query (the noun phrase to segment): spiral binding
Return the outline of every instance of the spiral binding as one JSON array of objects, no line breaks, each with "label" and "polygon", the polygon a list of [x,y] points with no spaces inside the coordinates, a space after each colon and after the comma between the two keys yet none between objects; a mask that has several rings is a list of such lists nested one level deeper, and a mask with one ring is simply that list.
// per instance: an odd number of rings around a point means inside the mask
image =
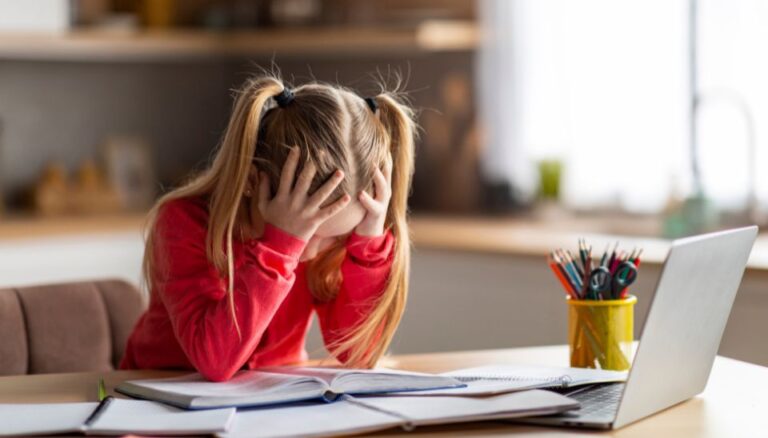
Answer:
[{"label": "spiral binding", "polygon": [[463,383],[479,381],[514,381],[550,383],[558,385],[562,387],[567,387],[573,380],[569,375],[565,375],[556,377],[543,378],[519,376],[497,375],[487,375],[485,376],[450,376],[453,378]]}]

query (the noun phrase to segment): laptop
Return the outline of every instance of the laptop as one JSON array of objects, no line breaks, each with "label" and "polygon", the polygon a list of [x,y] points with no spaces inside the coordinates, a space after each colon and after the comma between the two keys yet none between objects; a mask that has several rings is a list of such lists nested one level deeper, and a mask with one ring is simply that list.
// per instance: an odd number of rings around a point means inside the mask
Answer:
[{"label": "laptop", "polygon": [[704,390],[739,286],[758,230],[756,226],[741,228],[680,239],[673,242],[663,267],[628,378],[625,383],[602,384],[561,390],[557,392],[579,401],[581,405],[580,409],[553,416],[534,417],[516,421],[531,424],[604,429],[617,429],[691,398]]}]

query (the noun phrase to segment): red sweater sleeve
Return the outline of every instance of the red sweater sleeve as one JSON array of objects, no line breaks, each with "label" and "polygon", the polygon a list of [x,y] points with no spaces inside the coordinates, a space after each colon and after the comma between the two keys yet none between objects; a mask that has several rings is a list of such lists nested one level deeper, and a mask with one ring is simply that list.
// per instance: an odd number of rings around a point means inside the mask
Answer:
[{"label": "red sweater sleeve", "polygon": [[227,380],[244,365],[255,349],[278,308],[291,289],[295,279],[294,271],[305,242],[271,225],[266,225],[262,239],[244,243],[244,255],[236,260],[234,280],[234,305],[241,334],[240,338],[233,322],[227,290],[227,281],[207,259],[205,247],[207,215],[201,218],[189,211],[191,204],[176,204],[172,202],[164,207],[157,221],[155,254],[156,260],[163,259],[155,273],[155,288],[168,312],[174,333],[189,361],[205,378],[215,381]]},{"label": "red sweater sleeve", "polygon": [[[364,321],[367,317],[386,286],[392,263],[392,255],[394,244],[394,237],[390,230],[381,236],[375,237],[365,237],[353,233],[346,242],[346,256],[342,264],[342,284],[336,297],[330,302],[317,304],[316,308],[324,341],[327,347],[332,345],[344,335]],[[345,362],[347,358],[342,355],[338,360]]]}]

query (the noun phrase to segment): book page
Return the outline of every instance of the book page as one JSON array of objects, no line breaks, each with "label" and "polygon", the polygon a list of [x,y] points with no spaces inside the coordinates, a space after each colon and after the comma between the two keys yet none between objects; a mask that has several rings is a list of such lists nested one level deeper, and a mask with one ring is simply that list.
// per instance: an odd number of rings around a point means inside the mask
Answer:
[{"label": "book page", "polygon": [[234,408],[187,411],[151,401],[112,399],[107,408],[99,414],[86,430],[90,434],[125,434],[129,433],[171,435],[209,434],[226,431],[234,418],[235,412]]},{"label": "book page", "polygon": [[374,370],[349,370],[339,375],[333,383],[332,388],[351,394],[363,394],[402,391],[412,391],[419,392],[423,390],[435,390],[447,388],[463,388],[465,384],[449,376],[394,370],[381,368]]},{"label": "book page", "polygon": [[342,374],[346,371],[345,369],[326,367],[307,367],[285,366],[277,366],[275,367],[271,367],[259,368],[263,371],[278,374],[303,377],[313,377],[326,383],[330,387],[333,381],[337,376]]},{"label": "book page", "polygon": [[492,365],[451,371],[441,375],[453,377],[467,385],[463,388],[431,390],[417,392],[412,395],[489,395],[530,389],[559,387],[611,382],[624,382],[629,374],[625,371],[616,371],[548,366]]},{"label": "book page", "polygon": [[337,394],[348,393],[356,394],[365,393],[376,393],[392,391],[409,391],[433,388],[460,387],[465,385],[452,378],[444,376],[383,368],[371,369],[348,369],[324,367],[275,367],[267,369],[271,372],[315,377],[328,383],[332,392]]},{"label": "book page", "polygon": [[554,414],[577,408],[578,402],[550,391],[532,390],[482,397],[428,396],[395,396],[391,395],[354,397],[351,401],[378,411],[401,417],[406,420],[407,425],[413,426],[435,424],[442,424],[493,419],[517,418],[522,416]]},{"label": "book page", "polygon": [[98,403],[92,402],[78,403],[32,404],[0,404],[0,436],[34,435],[78,432],[87,419],[97,407]]},{"label": "book page", "polygon": [[403,424],[401,420],[395,417],[341,400],[331,404],[317,403],[308,403],[277,408],[252,409],[238,410],[235,419],[229,432],[216,435],[223,438],[259,437],[270,438],[302,436],[301,437],[333,436],[362,433],[385,429]]}]

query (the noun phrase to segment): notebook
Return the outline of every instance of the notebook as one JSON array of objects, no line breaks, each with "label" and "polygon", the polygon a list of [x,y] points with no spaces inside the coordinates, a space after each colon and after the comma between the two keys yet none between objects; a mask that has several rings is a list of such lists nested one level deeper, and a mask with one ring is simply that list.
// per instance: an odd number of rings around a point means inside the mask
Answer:
[{"label": "notebook", "polygon": [[527,416],[557,414],[578,407],[578,402],[553,392],[538,390],[531,390],[486,397],[429,396],[343,396],[341,400],[331,404],[306,403],[287,407],[238,410],[231,429],[227,432],[216,434],[221,438],[270,437],[274,438],[297,437],[319,437],[358,434],[398,427],[408,431],[420,426],[498,419],[511,419]]},{"label": "notebook", "polygon": [[460,395],[467,396],[490,395],[523,390],[562,387],[571,387],[591,384],[615,382],[625,382],[628,375],[628,371],[615,371],[594,369],[542,366],[502,365],[491,365],[450,371],[441,375],[454,378],[466,384],[464,387],[439,389],[422,391],[414,394],[419,396],[430,395]]},{"label": "notebook", "polygon": [[129,433],[160,435],[191,435],[221,433],[228,429],[235,415],[235,408],[200,411],[185,411],[155,402],[134,400],[124,400],[108,397],[103,403],[103,407],[94,415],[100,404],[95,402],[40,404],[0,404],[0,436],[35,435],[69,433],[83,433],[91,435],[123,435]]},{"label": "notebook", "polygon": [[187,409],[203,409],[221,407],[251,407],[311,400],[333,401],[343,394],[372,394],[398,391],[406,392],[433,389],[461,387],[465,385],[450,376],[443,376],[383,369],[373,370],[361,370],[303,367],[274,367],[257,371],[240,371],[231,380],[224,382],[208,382],[199,373],[171,378],[127,381],[115,388],[120,393],[134,397],[158,401]]}]

